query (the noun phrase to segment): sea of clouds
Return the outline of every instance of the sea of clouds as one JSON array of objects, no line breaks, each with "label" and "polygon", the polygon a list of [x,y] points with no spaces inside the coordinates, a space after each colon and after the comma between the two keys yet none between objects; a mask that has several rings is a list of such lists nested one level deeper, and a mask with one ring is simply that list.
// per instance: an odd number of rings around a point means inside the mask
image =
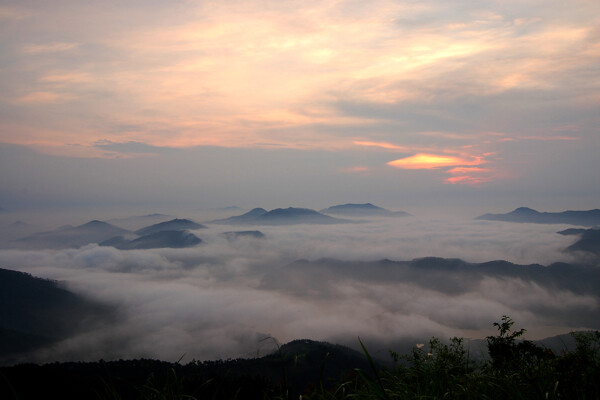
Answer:
[{"label": "sea of clouds", "polygon": [[[184,356],[184,361],[259,356],[272,351],[274,344],[300,338],[331,341],[357,347],[359,336],[378,350],[426,340],[433,335],[443,338],[454,336],[480,338],[493,333],[492,323],[507,314],[528,330],[528,338],[540,338],[579,329],[600,329],[600,294],[547,283],[562,278],[551,276],[543,282],[508,276],[481,276],[463,272],[424,270],[401,276],[374,262],[381,260],[408,261],[423,257],[459,258],[470,263],[504,260],[523,265],[560,262],[578,263],[576,257],[562,251],[576,239],[555,233],[568,226],[523,224],[488,221],[407,217],[372,220],[354,224],[239,227],[212,225],[193,232],[204,240],[197,247],[182,249],[122,250],[90,244],[77,249],[49,250],[0,249],[0,267],[60,281],[72,291],[115,307],[118,316],[110,322],[91,328],[36,354],[32,361],[115,359],[147,357],[175,361]],[[266,238],[241,237],[231,240],[224,236],[225,231],[259,229]]]}]

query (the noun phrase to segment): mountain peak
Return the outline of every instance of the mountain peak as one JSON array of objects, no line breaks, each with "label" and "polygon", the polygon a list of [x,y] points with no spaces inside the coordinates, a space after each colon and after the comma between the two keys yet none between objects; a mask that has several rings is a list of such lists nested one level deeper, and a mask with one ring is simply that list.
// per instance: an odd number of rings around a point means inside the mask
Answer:
[{"label": "mountain peak", "polygon": [[328,214],[337,214],[346,215],[363,216],[395,217],[408,216],[408,213],[401,211],[396,212],[368,203],[359,204],[355,203],[346,203],[348,204],[335,205],[320,211],[323,213]]},{"label": "mountain peak", "polygon": [[156,233],[162,231],[167,231],[192,230],[205,228],[205,226],[188,219],[182,219],[176,218],[171,220],[155,224],[140,229],[134,232],[139,235],[147,235],[152,233]]},{"label": "mountain peak", "polygon": [[256,216],[261,215],[267,213],[267,212],[268,211],[263,208],[257,207],[242,215],[245,216]]},{"label": "mountain peak", "polygon": [[77,227],[78,228],[91,228],[104,227],[111,226],[111,225],[105,222],[98,220],[93,220]]},{"label": "mountain peak", "polygon": [[522,214],[520,215],[527,214],[539,214],[539,212],[533,209],[526,207],[519,207],[511,212],[511,214]]}]

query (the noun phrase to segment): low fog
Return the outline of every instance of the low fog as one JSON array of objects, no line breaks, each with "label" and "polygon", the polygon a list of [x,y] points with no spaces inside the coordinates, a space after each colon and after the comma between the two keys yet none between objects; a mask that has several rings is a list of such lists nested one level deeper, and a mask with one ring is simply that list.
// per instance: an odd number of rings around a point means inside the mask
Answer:
[{"label": "low fog", "polygon": [[[564,251],[576,238],[555,233],[570,226],[523,224],[489,221],[407,218],[374,219],[354,224],[329,225],[257,226],[265,237],[223,235],[227,232],[249,228],[212,225],[192,232],[203,240],[202,244],[184,249],[122,250],[90,244],[77,249],[47,250],[21,250],[6,248],[0,250],[0,266],[63,282],[70,290],[116,307],[118,315],[112,323],[76,335],[36,354],[27,361],[122,359],[142,357],[176,361],[184,356],[183,361],[257,356],[272,351],[275,342],[283,343],[300,338],[323,340],[357,347],[359,336],[376,351],[407,342],[425,341],[432,336],[482,338],[495,332],[491,324],[507,314],[526,330],[530,340],[581,329],[600,329],[600,294],[592,279],[597,279],[598,264],[578,267],[578,277],[568,276],[559,267],[547,267],[556,262],[579,264],[583,261]],[[435,260],[407,263],[422,256],[464,260],[467,265]],[[477,264],[501,259],[521,266],[497,264],[484,270]]]}]

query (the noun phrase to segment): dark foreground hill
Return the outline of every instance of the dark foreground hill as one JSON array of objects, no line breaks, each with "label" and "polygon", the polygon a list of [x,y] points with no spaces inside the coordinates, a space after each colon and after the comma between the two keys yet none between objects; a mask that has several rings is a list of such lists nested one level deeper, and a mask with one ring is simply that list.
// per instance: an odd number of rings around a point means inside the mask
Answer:
[{"label": "dark foreground hill", "polygon": [[[6,379],[0,382],[0,399],[17,393],[19,399],[50,398],[70,399],[113,398],[116,393],[124,399],[159,398],[156,392],[166,387],[188,393],[195,398],[258,399],[270,394],[281,393],[282,389],[290,394],[311,391],[322,385],[324,389],[331,390],[340,382],[355,374],[355,369],[369,371],[369,364],[365,355],[343,346],[308,340],[296,340],[282,346],[275,353],[259,358],[197,362],[193,361],[185,365],[149,359],[112,361],[55,363],[43,365],[26,364],[0,368],[0,375]],[[185,398],[175,396],[167,398]]]},{"label": "dark foreground hill", "polygon": [[113,310],[107,306],[96,303],[75,294],[62,287],[56,282],[34,277],[25,273],[0,268],[0,365],[8,362],[18,355],[30,352],[59,340],[64,339],[76,333],[92,329],[100,322],[110,320]]},{"label": "dark foreground hill", "polygon": [[505,315],[497,325],[498,334],[487,338],[488,361],[474,362],[469,356],[462,339],[454,338],[445,343],[433,337],[427,345],[416,345],[409,354],[390,353],[392,361],[384,365],[372,359],[366,347],[362,354],[341,346],[307,340],[296,340],[283,346],[275,353],[259,358],[199,362],[193,361],[185,365],[148,359],[85,363],[57,363],[42,365],[26,364],[0,368],[0,398],[29,400],[42,398],[79,399],[303,399],[471,399],[562,399],[599,399],[600,392],[600,332],[574,332],[575,349],[556,353],[533,342],[521,339],[525,329],[512,329],[513,321]]},{"label": "dark foreground hill", "polygon": [[269,211],[261,208],[256,208],[242,215],[212,221],[212,223],[218,224],[261,225],[284,225],[307,224],[335,224],[353,222],[348,220],[331,217],[311,209],[290,207],[285,209],[280,208]]},{"label": "dark foreground hill", "polygon": [[525,207],[521,207],[505,214],[484,214],[475,219],[482,220],[488,220],[525,223],[554,224],[567,224],[585,226],[594,226],[600,224],[600,209],[596,209],[583,211],[545,212],[540,212],[530,208]]}]

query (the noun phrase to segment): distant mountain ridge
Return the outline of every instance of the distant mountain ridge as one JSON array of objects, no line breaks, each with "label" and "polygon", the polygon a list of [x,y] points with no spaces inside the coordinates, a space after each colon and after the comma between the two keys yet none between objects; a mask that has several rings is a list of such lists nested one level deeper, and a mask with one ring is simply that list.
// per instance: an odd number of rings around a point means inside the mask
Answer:
[{"label": "distant mountain ridge", "polygon": [[222,235],[226,237],[229,240],[233,240],[237,239],[241,237],[250,237],[260,239],[264,239],[265,235],[260,231],[256,230],[250,230],[248,231],[238,231],[224,232]]},{"label": "distant mountain ridge", "polygon": [[600,229],[589,229],[580,233],[580,238],[573,244],[566,249],[567,251],[572,252],[581,251],[593,254],[600,257]]},{"label": "distant mountain ridge", "polygon": [[158,223],[173,219],[173,216],[157,213],[135,216],[116,218],[106,221],[114,225],[133,231],[149,225]]},{"label": "distant mountain ridge", "polygon": [[151,233],[134,239],[127,239],[122,236],[112,238],[99,244],[101,246],[110,246],[122,250],[146,249],[165,248],[182,248],[191,247],[201,243],[203,241],[195,235],[187,231],[181,230],[168,230]]},{"label": "distant mountain ridge", "polygon": [[489,213],[476,217],[477,220],[489,220],[511,222],[549,224],[567,224],[585,226],[592,226],[600,224],[600,209],[596,209],[584,211],[575,211],[571,210],[560,212],[542,212],[526,207],[519,207],[511,212],[504,214],[493,214]]},{"label": "distant mountain ridge", "polygon": [[60,249],[65,248],[77,248],[92,243],[99,243],[116,236],[123,236],[132,233],[129,231],[99,220],[92,220],[82,225],[74,227],[72,226],[64,226],[53,231],[36,233],[26,237],[14,241],[15,247]]},{"label": "distant mountain ridge", "polygon": [[163,222],[162,222],[139,229],[135,233],[139,235],[146,235],[156,233],[163,231],[193,230],[207,228],[203,225],[188,219],[176,219],[178,218]]},{"label": "distant mountain ridge", "polygon": [[263,225],[283,225],[306,224],[335,224],[353,222],[347,220],[331,217],[311,209],[302,208],[288,207],[287,209],[279,208],[268,211],[262,208],[256,208],[242,215],[211,221],[212,223],[219,224]]},{"label": "distant mountain ridge", "polygon": [[[553,291],[559,289],[592,296],[600,300],[597,284],[600,280],[600,269],[593,265],[555,263],[545,266],[539,264],[521,265],[502,260],[475,263],[467,262],[463,260],[434,257],[427,257],[404,261],[395,261],[386,259],[375,261],[345,261],[334,259],[321,259],[313,261],[298,260],[279,270],[277,276],[268,274],[262,278],[261,287],[267,288],[276,288],[292,295],[297,293],[305,295],[308,287],[315,294],[328,288],[330,283],[338,280],[351,272],[353,279],[367,283],[409,282],[424,290],[432,290],[452,295],[458,295],[469,292],[487,278],[518,279],[525,283],[530,282]],[[600,328],[600,321],[586,314],[594,328]]]},{"label": "distant mountain ridge", "polygon": [[370,203],[359,204],[350,203],[346,204],[332,206],[319,211],[325,214],[345,215],[354,216],[372,216],[395,217],[401,217],[410,216],[410,214],[403,211],[391,211],[374,205]]}]

